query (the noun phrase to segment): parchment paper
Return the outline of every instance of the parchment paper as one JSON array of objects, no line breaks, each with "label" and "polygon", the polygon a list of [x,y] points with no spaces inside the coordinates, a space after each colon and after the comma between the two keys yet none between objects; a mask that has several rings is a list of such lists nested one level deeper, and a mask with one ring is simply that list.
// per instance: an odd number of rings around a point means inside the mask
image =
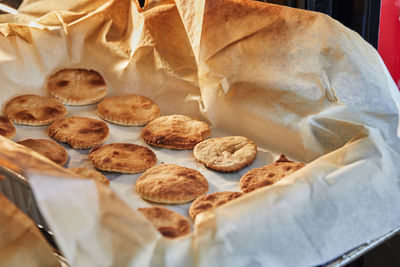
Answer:
[{"label": "parchment paper", "polygon": [[0,232],[1,236],[0,243],[0,262],[2,266],[38,266],[49,267],[60,266],[60,265],[53,253],[53,249],[46,241],[32,220],[9,201],[5,196],[0,193]]},{"label": "parchment paper", "polygon": [[[26,1],[19,11],[25,22],[31,18],[30,26],[12,23],[0,24],[0,78],[2,82],[0,98],[2,102],[15,94],[30,92],[45,95],[45,79],[58,69],[70,67],[96,69],[106,78],[110,95],[137,93],[150,97],[161,106],[163,114],[185,114],[207,120],[213,127],[213,135],[240,134],[255,140],[260,150],[256,162],[247,169],[271,163],[277,153],[285,153],[289,158],[308,163],[306,167],[270,187],[263,188],[198,217],[192,235],[176,240],[163,239],[134,208],[144,203],[132,193],[135,176],[111,175],[111,187],[126,201],[123,202],[108,189],[85,180],[60,178],[41,174],[31,174],[29,178],[40,207],[66,257],[73,266],[189,266],[305,266],[321,264],[363,243],[386,233],[400,224],[400,171],[398,167],[400,149],[398,124],[400,101],[397,89],[376,51],[359,36],[339,23],[322,14],[262,3],[235,0],[149,1],[143,10],[131,1],[56,1]],[[210,192],[225,188],[234,190],[242,173],[227,175],[219,175],[207,170],[190,158],[190,153],[155,149],[160,162],[179,161],[183,165],[200,169],[212,185]],[[140,130],[112,125],[109,143],[122,138],[135,143],[142,143],[138,135]],[[33,131],[43,135],[45,128],[18,127],[16,140]],[[80,164],[85,151],[70,151],[69,165]],[[70,114],[94,115],[94,107],[70,108]],[[174,208],[184,214],[187,206]]]}]

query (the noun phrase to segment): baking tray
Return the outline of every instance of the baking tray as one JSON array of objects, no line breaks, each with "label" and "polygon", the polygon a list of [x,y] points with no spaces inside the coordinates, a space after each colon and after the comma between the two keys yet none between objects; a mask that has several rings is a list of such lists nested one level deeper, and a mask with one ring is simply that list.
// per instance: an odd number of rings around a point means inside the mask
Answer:
[{"label": "baking tray", "polygon": [[0,175],[6,176],[6,179],[0,179],[0,192],[4,195],[10,200],[21,210],[29,216],[37,225],[41,225],[44,229],[48,230],[49,229],[44,219],[39,210],[35,199],[32,192],[27,178],[20,174],[4,166],[0,165]]},{"label": "baking tray", "polygon": [[[44,219],[39,210],[32,192],[27,178],[8,168],[0,165],[0,175],[4,175],[6,179],[0,181],[0,192],[8,198],[19,208],[34,220],[45,237],[52,246],[58,251],[57,245],[54,239],[54,236]],[[388,233],[374,240],[369,241],[347,252],[327,263],[320,266],[333,267],[345,266],[391,238],[397,234],[400,234],[400,226],[399,226]],[[60,254],[62,253],[55,252],[55,254],[62,264],[62,266],[68,266],[66,259]]]},{"label": "baking tray", "polygon": [[59,262],[61,267],[67,267],[69,266],[66,259],[62,255],[58,248],[53,234],[50,230],[46,222],[41,214],[39,210],[35,199],[32,192],[27,178],[20,174],[4,166],[0,165],[0,177],[2,176],[6,179],[0,179],[0,192],[4,195],[10,200],[21,210],[29,216],[36,224],[38,228],[51,246],[53,247],[55,256]]}]

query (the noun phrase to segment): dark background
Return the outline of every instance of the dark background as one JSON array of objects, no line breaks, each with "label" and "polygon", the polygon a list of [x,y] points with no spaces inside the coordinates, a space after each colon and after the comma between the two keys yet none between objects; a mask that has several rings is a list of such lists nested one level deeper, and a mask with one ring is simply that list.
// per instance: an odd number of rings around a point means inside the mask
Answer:
[{"label": "dark background", "polygon": [[356,31],[366,40],[376,48],[378,43],[379,18],[380,10],[380,0],[262,0],[266,2],[278,4],[321,12],[329,15],[338,20],[346,26]]},{"label": "dark background", "polygon": [[[380,4],[381,0],[258,0],[265,2],[284,5],[299,8],[321,12],[329,15],[338,20],[346,26],[356,31],[367,41],[376,48],[378,44],[379,19],[380,9]],[[12,7],[17,8],[22,1],[23,0],[0,0],[0,3],[6,3]],[[138,0],[143,7],[144,0]]]}]

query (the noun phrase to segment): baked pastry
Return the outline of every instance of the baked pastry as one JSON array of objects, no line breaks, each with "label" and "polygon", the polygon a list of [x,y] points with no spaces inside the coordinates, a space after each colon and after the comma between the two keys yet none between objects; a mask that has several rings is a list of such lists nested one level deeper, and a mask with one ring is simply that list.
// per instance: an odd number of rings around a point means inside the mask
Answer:
[{"label": "baked pastry", "polygon": [[225,191],[223,192],[217,192],[203,196],[200,197],[195,200],[191,205],[189,209],[189,214],[192,219],[196,219],[194,218],[198,215],[197,214],[213,209],[226,203],[243,195],[241,192],[231,192]]},{"label": "baked pastry", "polygon": [[159,117],[160,115],[160,109],[158,105],[148,98],[143,96],[135,95],[126,95],[124,96],[116,96],[108,97],[104,99],[99,103],[97,107],[98,115],[103,119],[110,122],[117,124],[131,126],[139,126],[148,124],[151,121]]},{"label": "baked pastry", "polygon": [[190,233],[190,224],[186,218],[179,214],[169,209],[162,207],[151,207],[147,208],[140,208],[138,209],[157,229],[163,236],[170,238],[174,238],[186,235]]},{"label": "baked pastry", "polygon": [[135,173],[142,172],[149,168],[153,166],[157,163],[157,159],[155,153],[151,150],[143,146],[127,143],[113,143],[94,148],[89,152],[89,158],[97,169],[113,172],[128,173]]},{"label": "baked pastry", "polygon": [[144,141],[149,144],[157,147],[177,149],[192,149],[198,143],[209,137],[210,133],[210,128],[207,123],[193,119],[184,115],[172,115],[168,116],[163,116],[156,119],[149,123],[142,131],[141,135]]},{"label": "baked pastry", "polygon": [[105,97],[107,93],[107,87],[104,79],[99,73],[93,70],[79,69],[63,69],[50,76],[47,83],[47,88],[49,95],[58,99],[63,103],[67,105],[84,105],[96,103]]},{"label": "baked pastry", "polygon": [[259,188],[266,186],[271,185],[278,181],[284,177],[296,171],[305,166],[305,164],[297,162],[290,161],[282,154],[277,161],[271,164],[267,165],[263,167],[253,169],[244,174],[241,178],[239,184],[242,192],[247,193]]},{"label": "baked pastry", "polygon": [[17,143],[23,145],[44,156],[56,163],[62,166],[66,163],[68,159],[68,155],[64,147],[56,142],[52,140],[46,139],[28,139],[20,141]]},{"label": "baked pastry", "polygon": [[201,173],[196,170],[172,164],[164,164],[155,166],[145,171],[136,182],[135,189],[142,198],[149,201],[158,203],[177,204],[186,203],[204,194],[208,191],[208,182]]},{"label": "baked pastry", "polygon": [[55,99],[47,97],[35,95],[28,94],[15,97],[9,100],[4,106],[3,110],[3,114],[15,123],[19,124],[28,125],[47,125],[57,120],[65,117],[67,113],[67,110],[63,104],[59,101]]},{"label": "baked pastry", "polygon": [[109,186],[110,182],[104,175],[99,172],[95,170],[90,169],[83,167],[74,167],[68,169],[70,170],[78,175],[86,178],[93,179],[105,185]]},{"label": "baked pastry", "polygon": [[245,137],[241,136],[229,136],[227,137],[221,137],[208,139],[197,144],[194,148],[193,153],[196,160],[202,163],[206,166],[212,169],[223,172],[234,172],[239,170],[252,163],[256,157],[257,147],[252,141]]},{"label": "baked pastry", "polygon": [[16,132],[16,129],[12,122],[6,117],[0,115],[0,135],[10,139],[14,137]]},{"label": "baked pastry", "polygon": [[94,147],[103,144],[107,138],[109,133],[109,129],[107,125],[102,121],[90,118],[84,117],[72,116],[67,118],[56,121],[48,127],[48,132],[49,136],[55,139],[60,142],[65,142],[69,144],[72,148],[79,149],[85,149]]}]

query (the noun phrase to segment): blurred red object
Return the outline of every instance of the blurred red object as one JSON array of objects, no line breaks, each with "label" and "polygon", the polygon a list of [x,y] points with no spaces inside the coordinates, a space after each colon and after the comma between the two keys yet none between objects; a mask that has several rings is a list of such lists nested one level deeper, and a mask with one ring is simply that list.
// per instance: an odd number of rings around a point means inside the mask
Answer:
[{"label": "blurred red object", "polygon": [[378,51],[380,54],[387,67],[398,87],[400,90],[400,0],[381,0],[381,6],[380,27],[379,32]]}]

